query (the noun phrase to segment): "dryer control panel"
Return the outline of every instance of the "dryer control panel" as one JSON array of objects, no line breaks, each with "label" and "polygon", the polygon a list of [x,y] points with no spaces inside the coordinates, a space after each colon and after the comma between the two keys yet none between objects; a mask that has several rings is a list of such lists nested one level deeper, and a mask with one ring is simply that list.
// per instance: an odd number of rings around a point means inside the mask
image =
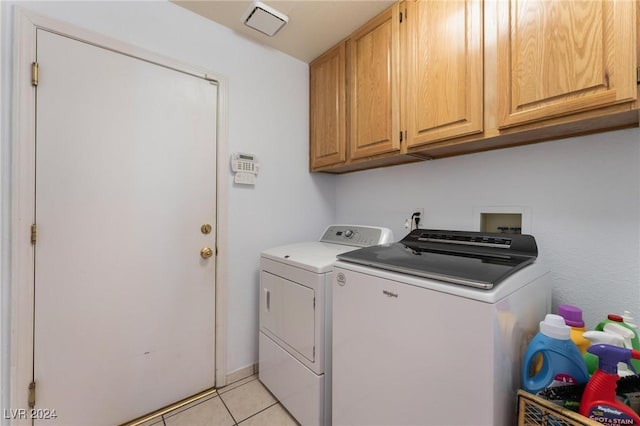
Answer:
[{"label": "dryer control panel", "polygon": [[363,226],[351,225],[332,225],[327,228],[320,240],[322,242],[346,245],[350,245],[358,247],[366,247],[374,245],[384,244],[393,242],[393,235],[391,230],[387,228]]}]

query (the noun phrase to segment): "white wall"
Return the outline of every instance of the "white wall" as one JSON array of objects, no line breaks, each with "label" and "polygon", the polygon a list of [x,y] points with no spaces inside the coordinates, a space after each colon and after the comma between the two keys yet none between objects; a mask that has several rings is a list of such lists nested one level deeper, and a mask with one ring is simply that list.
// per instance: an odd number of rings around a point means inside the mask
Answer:
[{"label": "white wall", "polygon": [[[228,208],[229,261],[228,268],[228,336],[227,371],[231,372],[257,362],[257,296],[259,255],[261,250],[285,243],[317,239],[326,226],[333,222],[335,199],[334,176],[308,174],[308,64],[246,39],[227,29],[173,4],[164,2],[18,2],[20,6],[46,16],[76,25],[189,64],[210,70],[227,78],[229,85],[228,123],[229,153],[237,151],[256,154],[262,166],[255,187],[243,187],[232,184],[230,178]],[[12,21],[11,4],[2,2],[2,65],[0,76],[8,78],[12,68],[9,52]],[[9,204],[9,138],[5,131],[1,138],[2,221],[8,220]],[[7,90],[2,90],[0,118],[7,123],[11,98]],[[2,266],[8,262],[8,234],[3,226]],[[9,283],[3,267],[1,297],[4,302]],[[8,312],[3,308],[1,326],[7,325]],[[7,336],[4,332],[2,353],[7,354]],[[2,88],[9,88],[9,81]]]},{"label": "white wall", "polygon": [[520,206],[529,208],[531,219],[531,232],[538,242],[540,257],[550,268],[554,283],[554,311],[559,303],[573,304],[583,309],[587,326],[592,327],[609,312],[616,313],[628,308],[640,323],[640,130],[632,129],[564,140],[356,173],[340,176],[337,182],[337,222],[378,224],[391,228],[398,239],[408,233],[403,227],[404,221],[417,206],[425,209],[425,228],[475,230],[474,208],[481,206]]},{"label": "white wall", "polygon": [[[8,267],[10,259],[6,250],[9,246],[9,221],[8,208],[4,207],[8,193],[9,174],[8,146],[5,142],[9,139],[8,126],[9,108],[5,107],[9,86],[6,69],[0,65],[0,407],[8,407],[9,401],[9,380],[8,346],[9,334],[9,323],[8,319],[9,305]],[[7,28],[4,24],[8,9],[4,2],[0,2],[0,64],[5,64],[9,64],[9,52],[5,47],[8,43],[8,33]]]}]

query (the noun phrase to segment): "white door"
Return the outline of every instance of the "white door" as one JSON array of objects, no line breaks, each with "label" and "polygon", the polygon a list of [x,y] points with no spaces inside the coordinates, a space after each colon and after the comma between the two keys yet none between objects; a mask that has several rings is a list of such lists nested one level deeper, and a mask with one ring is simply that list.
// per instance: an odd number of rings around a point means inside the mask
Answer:
[{"label": "white door", "polygon": [[[36,177],[35,316],[34,347],[34,376],[37,386],[36,408],[56,410],[57,421],[35,422],[48,425],[111,425],[121,423],[214,386],[214,336],[215,256],[204,260],[200,252],[205,246],[215,250],[216,124],[217,85],[213,82],[39,29],[36,42],[40,81],[37,91]],[[202,224],[211,224],[214,230],[208,234],[201,232]]]}]

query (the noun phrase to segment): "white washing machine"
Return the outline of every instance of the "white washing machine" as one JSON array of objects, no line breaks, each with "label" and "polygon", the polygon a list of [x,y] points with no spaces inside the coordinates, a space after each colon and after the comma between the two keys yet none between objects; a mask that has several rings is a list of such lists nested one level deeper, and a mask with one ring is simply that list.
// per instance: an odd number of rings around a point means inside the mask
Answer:
[{"label": "white washing machine", "polygon": [[516,425],[515,407],[522,357],[529,341],[538,331],[539,323],[550,310],[551,288],[548,271],[537,261],[537,247],[533,237],[526,235],[487,234],[472,232],[422,230],[418,228],[398,243],[365,248],[339,255],[334,267],[333,304],[333,347],[332,420],[334,426],[354,425],[509,426]]},{"label": "white washing machine", "polygon": [[346,225],[334,225],[328,227],[319,241],[281,246],[264,251],[261,257],[259,326],[259,379],[280,401],[287,410],[303,425],[328,425],[331,421],[331,297],[332,268],[337,255],[363,247],[393,242],[393,235],[389,229],[377,227]]}]

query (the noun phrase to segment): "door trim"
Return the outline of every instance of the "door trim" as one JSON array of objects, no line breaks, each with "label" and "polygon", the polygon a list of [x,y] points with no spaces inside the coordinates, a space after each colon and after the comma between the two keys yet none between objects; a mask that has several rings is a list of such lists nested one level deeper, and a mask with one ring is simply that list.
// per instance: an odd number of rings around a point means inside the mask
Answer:
[{"label": "door trim", "polygon": [[43,29],[67,37],[201,78],[211,79],[218,82],[218,99],[216,172],[217,246],[215,289],[215,387],[226,385],[227,319],[227,293],[228,201],[227,145],[228,137],[228,84],[226,78],[208,70],[180,63],[174,60],[84,29],[39,15],[15,6],[14,26],[13,105],[12,129],[11,210],[10,313],[11,328],[9,340],[10,347],[9,408],[28,408],[27,387],[33,377],[34,273],[34,251],[29,238],[30,227],[34,220],[35,202],[35,91],[31,84],[31,63],[36,59],[36,29]]}]

